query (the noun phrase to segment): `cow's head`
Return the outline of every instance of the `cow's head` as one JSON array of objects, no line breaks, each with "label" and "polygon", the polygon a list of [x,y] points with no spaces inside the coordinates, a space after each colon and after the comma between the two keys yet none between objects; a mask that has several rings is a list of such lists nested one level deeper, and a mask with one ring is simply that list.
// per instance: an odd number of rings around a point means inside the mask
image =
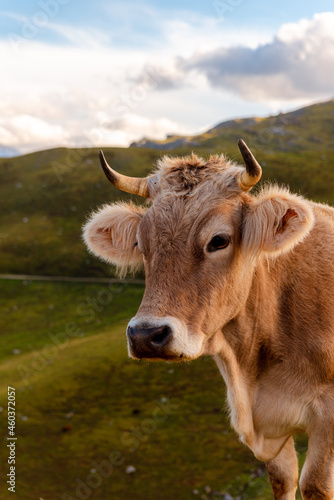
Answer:
[{"label": "cow's head", "polygon": [[261,177],[262,169],[241,139],[239,145],[246,167],[239,166],[222,156],[212,156],[206,161],[194,155],[182,158],[163,157],[159,162],[157,172],[145,179],[127,178],[111,169],[100,152],[101,164],[109,180],[119,189],[148,198],[151,203],[147,208],[123,203],[104,206],[91,216],[84,228],[84,238],[89,249],[103,259],[118,266],[122,271],[144,265],[146,280],[146,288],[141,305],[135,317],[131,319],[127,329],[129,352],[132,357],[170,360],[193,359],[205,354],[215,354],[220,351],[220,340],[225,325],[238,315],[245,305],[250,292],[253,278],[258,259],[276,256],[291,249],[307,235],[313,225],[313,216],[309,204],[301,198],[277,187],[267,188],[255,197],[248,193]]}]

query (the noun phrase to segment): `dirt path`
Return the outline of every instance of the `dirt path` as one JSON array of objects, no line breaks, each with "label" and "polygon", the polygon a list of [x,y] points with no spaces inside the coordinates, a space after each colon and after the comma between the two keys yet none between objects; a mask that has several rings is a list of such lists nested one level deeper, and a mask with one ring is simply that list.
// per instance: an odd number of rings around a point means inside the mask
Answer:
[{"label": "dirt path", "polygon": [[113,278],[105,278],[83,277],[55,276],[26,275],[14,274],[0,274],[0,280],[15,280],[40,281],[63,282],[102,283],[119,283],[138,284],[142,285],[145,284],[145,280],[135,279],[126,279],[122,280]]}]

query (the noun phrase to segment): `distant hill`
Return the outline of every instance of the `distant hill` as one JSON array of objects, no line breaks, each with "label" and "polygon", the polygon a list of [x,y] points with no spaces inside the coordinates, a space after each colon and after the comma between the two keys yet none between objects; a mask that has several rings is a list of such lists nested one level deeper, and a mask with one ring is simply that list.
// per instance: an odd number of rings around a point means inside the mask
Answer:
[{"label": "distant hill", "polygon": [[321,150],[333,147],[334,125],[334,100],[313,105],[291,112],[265,118],[250,118],[229,120],[219,124],[202,134],[194,136],[183,136],[169,135],[165,141],[156,141],[145,138],[137,142],[132,143],[130,147],[144,148],[144,147],[157,149],[161,151],[184,147],[204,147],[209,148],[223,146],[227,140],[236,140],[240,135],[249,142],[260,148],[282,151],[295,151],[307,149]]},{"label": "distant hill", "polygon": [[[105,178],[99,166],[97,148],[77,149],[58,148],[13,158],[0,158],[0,273],[37,274],[79,276],[100,276],[112,274],[112,269],[87,253],[81,239],[81,227],[90,211],[100,205],[111,201],[134,198],[113,188]],[[294,112],[267,118],[250,118],[242,120],[234,120],[220,124],[203,134],[192,138],[169,138],[164,142],[150,141],[150,147],[104,148],[107,159],[115,169],[125,174],[136,176],[145,176],[150,172],[157,158],[166,152],[165,144],[175,144],[168,154],[187,154],[193,150],[203,156],[213,153],[226,153],[238,162],[242,161],[237,145],[237,139],[242,136],[252,148],[263,167],[263,181],[270,180],[290,185],[292,189],[316,200],[334,204],[334,101],[306,107]]]}]

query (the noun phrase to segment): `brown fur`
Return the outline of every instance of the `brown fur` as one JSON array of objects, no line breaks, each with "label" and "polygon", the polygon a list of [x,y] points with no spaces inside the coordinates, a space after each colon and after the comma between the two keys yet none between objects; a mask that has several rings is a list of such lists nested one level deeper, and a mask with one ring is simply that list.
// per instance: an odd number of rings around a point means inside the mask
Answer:
[{"label": "brown fur", "polygon": [[[244,169],[223,157],[212,157],[207,161],[193,155],[185,158],[163,158],[158,164],[158,184],[150,208],[111,206],[94,215],[85,227],[85,240],[93,252],[123,267],[145,263],[146,288],[142,303],[136,316],[130,323],[156,325],[165,322],[173,328],[173,338],[158,359],[193,359],[201,355],[213,355],[226,384],[232,424],[243,442],[249,446],[258,458],[265,461],[276,499],[289,500],[295,498],[298,469],[291,435],[304,430],[309,436],[309,453],[301,476],[301,488],[304,499],[334,499],[334,322],[334,208],[314,203],[276,186],[267,186],[256,197],[239,190],[238,178]],[[231,243],[227,248],[209,253],[208,244],[216,233],[228,237]],[[130,355],[137,358],[136,353],[130,349]]]},{"label": "brown fur", "polygon": [[265,463],[274,494],[275,499],[280,500],[294,498],[298,483],[298,463],[293,441],[292,437],[290,437],[280,453],[276,458],[270,461]]}]

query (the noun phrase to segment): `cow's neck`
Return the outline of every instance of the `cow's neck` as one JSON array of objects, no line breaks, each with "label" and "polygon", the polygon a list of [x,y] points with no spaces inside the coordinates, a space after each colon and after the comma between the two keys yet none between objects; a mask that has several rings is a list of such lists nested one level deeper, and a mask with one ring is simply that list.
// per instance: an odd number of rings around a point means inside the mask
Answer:
[{"label": "cow's neck", "polygon": [[231,423],[243,442],[248,445],[259,459],[268,460],[277,455],[289,436],[285,436],[278,439],[266,439],[255,431],[253,421],[253,400],[256,390],[256,381],[261,374],[261,370],[266,370],[265,362],[266,356],[270,354],[270,346],[275,340],[277,321],[277,307],[279,284],[272,279],[272,275],[265,260],[258,264],[255,272],[247,301],[241,311],[223,329],[220,341],[220,353],[213,357],[225,381],[227,388],[227,398],[230,409]]}]

